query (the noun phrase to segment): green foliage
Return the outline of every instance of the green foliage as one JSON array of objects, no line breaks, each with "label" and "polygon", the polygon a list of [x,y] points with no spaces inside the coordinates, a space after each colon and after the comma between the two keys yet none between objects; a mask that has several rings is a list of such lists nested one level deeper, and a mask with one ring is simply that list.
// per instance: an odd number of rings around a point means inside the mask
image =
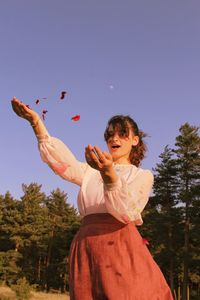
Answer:
[{"label": "green foliage", "polygon": [[176,163],[172,149],[166,146],[163,153],[159,156],[161,161],[156,166],[154,170],[154,184],[153,195],[150,199],[145,216],[145,222],[141,231],[144,236],[148,233],[147,239],[150,239],[150,249],[156,261],[157,261],[170,285],[171,289],[174,290],[176,279],[174,273],[179,274],[179,263],[175,258],[179,250],[182,241],[181,234],[181,230],[179,226],[181,217],[179,209],[177,207],[177,195],[176,190],[178,182],[177,181],[177,170]]},{"label": "green foliage", "polygon": [[182,293],[182,298],[186,299],[187,290],[188,286],[192,287],[191,292],[193,299],[196,299],[200,283],[200,258],[199,254],[200,244],[200,228],[199,224],[200,210],[200,138],[198,132],[199,128],[186,123],[180,127],[179,134],[176,138],[175,149],[170,149],[167,145],[159,157],[160,161],[154,170],[155,181],[154,186],[153,195],[150,199],[144,216],[145,222],[140,231],[146,238],[150,240],[150,249],[155,259],[158,263],[171,287],[172,290],[177,290],[178,286],[181,285]]},{"label": "green foliage", "polygon": [[67,195],[58,189],[54,191],[48,196],[41,192],[41,185],[34,183],[28,185],[22,184],[24,194],[20,200],[14,200],[8,192],[5,196],[0,196],[0,208],[1,206],[0,220],[0,281],[11,285],[20,277],[25,277],[31,285],[37,285],[40,290],[48,290],[51,288],[65,291],[68,286],[68,262],[69,248],[74,235],[77,231],[80,225],[80,218],[76,210],[67,203]]},{"label": "green foliage", "polygon": [[190,124],[186,123],[181,126],[179,130],[180,134],[176,138],[176,147],[175,152],[177,156],[178,176],[179,180],[178,193],[179,200],[182,205],[182,220],[184,227],[184,242],[182,247],[183,269],[183,282],[182,297],[184,300],[187,296],[187,287],[190,281],[193,277],[189,276],[191,270],[196,273],[196,271],[198,276],[199,269],[196,268],[194,264],[194,260],[199,266],[200,260],[194,257],[198,250],[199,252],[199,243],[195,237],[199,232],[199,222],[197,221],[199,213],[196,209],[199,207],[200,197],[200,137],[198,133],[199,127],[188,125]]},{"label": "green foliage", "polygon": [[31,297],[31,287],[27,281],[25,277],[24,278],[18,279],[16,284],[11,286],[11,288],[16,294],[16,296],[17,300],[29,300]]},{"label": "green foliage", "polygon": [[5,252],[0,252],[0,279],[3,283],[7,283],[9,285],[16,281],[19,275],[21,270],[17,263],[21,257],[21,254],[13,250],[9,250]]}]

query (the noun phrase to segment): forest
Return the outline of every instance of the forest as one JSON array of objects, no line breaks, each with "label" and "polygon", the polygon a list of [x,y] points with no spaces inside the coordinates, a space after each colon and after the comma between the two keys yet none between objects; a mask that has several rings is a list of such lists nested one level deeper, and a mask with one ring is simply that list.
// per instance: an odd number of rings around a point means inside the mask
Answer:
[{"label": "forest", "polygon": [[[152,169],[154,176],[154,183],[153,190],[148,203],[143,213],[144,224],[138,228],[146,244],[154,258],[162,270],[176,300],[190,300],[200,299],[200,165],[200,144],[199,127],[185,123],[180,127],[173,147],[166,145],[159,157],[156,166]],[[23,194],[20,199],[14,199],[9,191],[0,196],[0,284],[5,284],[9,286],[16,283],[19,278],[26,278],[30,285],[34,285],[40,291],[58,290],[64,293],[69,290],[69,263],[68,259],[71,241],[79,228],[81,223],[81,218],[76,208],[69,204],[67,193],[57,189],[47,195],[41,191],[41,184],[35,183],[26,184],[22,183]]]}]

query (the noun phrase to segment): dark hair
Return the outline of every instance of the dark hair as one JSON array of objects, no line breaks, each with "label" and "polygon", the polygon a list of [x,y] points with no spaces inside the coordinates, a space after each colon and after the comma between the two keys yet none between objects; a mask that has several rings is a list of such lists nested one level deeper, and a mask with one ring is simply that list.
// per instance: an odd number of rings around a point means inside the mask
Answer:
[{"label": "dark hair", "polygon": [[147,149],[146,145],[143,141],[143,139],[146,135],[143,131],[139,130],[137,123],[128,115],[116,115],[112,117],[111,117],[108,122],[104,134],[104,138],[106,142],[107,142],[109,138],[113,136],[116,131],[118,131],[121,136],[128,137],[129,135],[129,130],[131,129],[134,135],[138,136],[139,137],[139,141],[137,145],[132,147],[129,158],[131,163],[137,167],[140,165],[141,160],[145,157],[145,153]]}]

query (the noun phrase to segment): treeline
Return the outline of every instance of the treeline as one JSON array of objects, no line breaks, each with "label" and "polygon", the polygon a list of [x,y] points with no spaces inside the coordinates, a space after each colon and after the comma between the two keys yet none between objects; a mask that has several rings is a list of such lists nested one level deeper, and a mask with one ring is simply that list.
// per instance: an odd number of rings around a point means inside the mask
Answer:
[{"label": "treeline", "polygon": [[200,137],[198,133],[199,128],[186,123],[179,128],[179,135],[176,137],[174,149],[166,146],[163,152],[160,156],[160,160],[154,170],[155,179],[153,193],[146,208],[144,218],[145,222],[140,231],[149,241],[149,248],[164,273],[174,295],[174,299],[188,300],[191,299],[200,299]]},{"label": "treeline", "polygon": [[[174,299],[189,300],[200,298],[200,169],[200,137],[198,132],[199,128],[187,123],[181,126],[173,148],[166,146],[160,156],[159,161],[153,170],[155,179],[152,195],[143,214],[144,224],[138,228],[144,238],[149,241],[149,249],[162,270],[169,284],[174,295]],[[15,283],[17,279],[25,277],[30,284],[35,284],[41,290],[59,289],[64,292],[68,289],[69,264],[68,260],[70,244],[80,225],[81,219],[76,209],[68,204],[66,194],[58,189],[54,191],[48,196],[41,192],[41,185],[33,183],[29,185],[22,184],[23,194],[20,200],[15,200],[9,192],[0,196],[0,280],[9,285]]]},{"label": "treeline", "polygon": [[68,288],[69,261],[68,261],[70,244],[80,225],[80,217],[76,209],[67,203],[67,195],[58,189],[54,191],[48,196],[41,192],[41,185],[34,183],[28,185],[22,184],[23,194],[20,200],[15,200],[8,191],[4,196],[0,196],[0,281],[8,285],[12,285],[20,278],[25,277],[30,284],[38,287],[38,289],[48,291],[52,288],[61,290],[64,293]]}]

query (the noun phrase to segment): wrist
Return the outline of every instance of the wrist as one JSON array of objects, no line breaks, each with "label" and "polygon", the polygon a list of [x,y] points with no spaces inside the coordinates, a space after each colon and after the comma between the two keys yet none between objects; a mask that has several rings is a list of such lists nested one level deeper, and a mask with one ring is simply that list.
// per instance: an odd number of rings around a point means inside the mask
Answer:
[{"label": "wrist", "polygon": [[30,121],[30,124],[33,128],[37,126],[40,120],[39,116]]},{"label": "wrist", "polygon": [[103,179],[104,183],[115,183],[118,179],[118,177],[114,169],[112,168],[111,168],[104,170],[100,171],[102,179]]}]

